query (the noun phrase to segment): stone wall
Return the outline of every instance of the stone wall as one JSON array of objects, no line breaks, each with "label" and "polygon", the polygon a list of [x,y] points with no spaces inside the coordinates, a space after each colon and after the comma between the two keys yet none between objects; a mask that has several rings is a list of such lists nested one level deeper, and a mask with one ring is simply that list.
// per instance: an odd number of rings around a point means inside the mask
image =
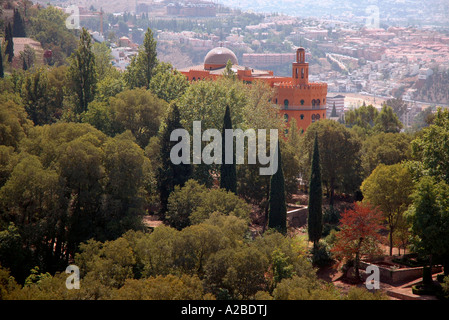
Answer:
[{"label": "stone wall", "polygon": [[[417,279],[422,278],[423,272],[423,267],[407,268],[394,269],[382,266],[378,266],[380,274],[380,281],[384,283],[393,284],[403,283],[412,281]],[[442,272],[442,266],[434,266],[432,270],[432,274]],[[366,262],[360,261],[360,267],[361,271],[366,269],[370,264]],[[375,263],[371,263],[371,264],[376,265]]]}]

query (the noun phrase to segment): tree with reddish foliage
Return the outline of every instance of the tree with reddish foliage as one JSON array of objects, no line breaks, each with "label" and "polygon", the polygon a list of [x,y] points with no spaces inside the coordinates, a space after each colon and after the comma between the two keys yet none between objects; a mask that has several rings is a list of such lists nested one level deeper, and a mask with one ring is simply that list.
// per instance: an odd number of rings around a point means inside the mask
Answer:
[{"label": "tree with reddish foliage", "polygon": [[340,259],[344,259],[353,260],[356,279],[360,279],[359,270],[359,266],[360,258],[364,255],[371,255],[380,254],[381,250],[378,244],[382,238],[379,232],[381,228],[382,217],[382,213],[368,204],[359,202],[354,204],[354,208],[346,210],[341,216],[340,223],[340,230],[336,235],[336,242],[331,251]]}]

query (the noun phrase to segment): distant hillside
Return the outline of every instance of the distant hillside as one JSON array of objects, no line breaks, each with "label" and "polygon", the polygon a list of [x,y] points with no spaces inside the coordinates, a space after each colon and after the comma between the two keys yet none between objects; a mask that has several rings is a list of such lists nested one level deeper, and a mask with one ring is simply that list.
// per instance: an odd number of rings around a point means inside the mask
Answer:
[{"label": "distant hillside", "polygon": [[[311,0],[304,0],[300,1],[294,0],[254,0],[250,1],[232,0],[220,0],[218,1],[230,7],[237,7],[246,10],[251,10],[257,12],[275,12],[295,16],[305,17],[312,16],[332,16],[336,17],[340,15],[349,13],[358,17],[364,17],[368,15],[366,10],[373,5],[378,6],[381,21],[387,21],[393,18],[403,18],[410,19],[409,23],[418,23],[425,18],[432,19],[439,23],[449,25],[449,7],[446,0],[379,0],[375,1],[371,0],[323,0],[319,1]],[[440,19],[445,17],[445,21]],[[434,19],[438,16],[439,20]]]},{"label": "distant hillside", "polygon": [[414,98],[419,101],[434,103],[449,104],[449,70],[441,73],[436,73],[426,79],[426,80],[421,86],[417,86],[417,90]]}]

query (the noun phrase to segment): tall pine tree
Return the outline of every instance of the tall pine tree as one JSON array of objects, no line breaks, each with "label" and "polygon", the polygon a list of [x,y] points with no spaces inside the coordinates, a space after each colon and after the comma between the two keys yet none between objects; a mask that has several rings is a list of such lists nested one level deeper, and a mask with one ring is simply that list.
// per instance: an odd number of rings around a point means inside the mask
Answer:
[{"label": "tall pine tree", "polygon": [[285,192],[285,181],[283,173],[281,155],[279,143],[278,144],[275,153],[275,157],[277,157],[278,163],[278,168],[276,172],[271,176],[270,185],[269,207],[268,220],[268,227],[276,230],[286,235],[287,229],[287,212]]},{"label": "tall pine tree", "polygon": [[13,36],[16,37],[26,37],[24,22],[18,9],[15,9],[14,11],[13,22]]},{"label": "tall pine tree", "polygon": [[222,134],[222,162],[220,170],[220,187],[228,191],[235,193],[237,192],[237,186],[236,169],[234,149],[234,144],[232,140],[232,146],[233,160],[232,164],[226,164],[225,161],[226,155],[225,130],[228,129],[232,129],[232,123],[229,106],[226,106],[226,111],[225,111],[223,127]]},{"label": "tall pine tree", "polygon": [[332,111],[331,113],[331,117],[336,117],[338,116],[336,110],[335,102],[334,101]]},{"label": "tall pine tree", "polygon": [[5,52],[5,56],[7,56],[7,59],[9,63],[11,63],[13,59],[14,55],[14,46],[13,39],[12,28],[10,23],[8,23],[8,24],[5,31],[5,39],[6,45]]},{"label": "tall pine tree", "polygon": [[3,60],[2,52],[1,43],[0,44],[0,78],[4,78]]},{"label": "tall pine tree", "polygon": [[308,217],[308,230],[309,240],[313,242],[315,250],[316,249],[322,233],[322,189],[321,174],[319,153],[318,142],[318,137],[316,133],[314,144],[311,167],[311,172],[309,190]]},{"label": "tall pine tree", "polygon": [[139,50],[138,54],[134,57],[129,65],[125,74],[125,79],[127,83],[130,88],[140,87],[144,87],[149,88],[150,81],[154,74],[154,70],[158,63],[157,56],[157,42],[154,38],[152,30],[148,28],[144,38],[143,45]]},{"label": "tall pine tree", "polygon": [[161,219],[165,219],[165,215],[168,208],[168,199],[171,193],[178,184],[181,188],[192,175],[192,169],[191,164],[174,164],[171,159],[170,155],[172,148],[179,142],[170,140],[171,133],[176,129],[184,129],[180,121],[180,115],[178,107],[175,102],[171,107],[171,109],[165,127],[162,132],[160,147],[160,158],[161,164],[158,170],[157,177],[158,189],[160,197],[161,209],[159,213]]},{"label": "tall pine tree", "polygon": [[88,105],[94,98],[96,89],[97,77],[95,62],[95,56],[92,50],[92,40],[90,35],[87,30],[83,27],[80,37],[78,48],[74,51],[69,59],[70,64],[68,71],[68,77],[71,83],[71,88],[76,98],[75,104],[76,106],[76,113],[81,113],[87,110]]}]

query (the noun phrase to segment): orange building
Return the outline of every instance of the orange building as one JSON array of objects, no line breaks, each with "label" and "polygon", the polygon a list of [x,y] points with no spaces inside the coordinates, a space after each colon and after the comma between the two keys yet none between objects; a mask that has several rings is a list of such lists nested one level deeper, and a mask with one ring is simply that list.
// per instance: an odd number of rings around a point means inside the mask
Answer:
[{"label": "orange building", "polygon": [[179,71],[186,76],[189,81],[194,81],[208,79],[215,79],[222,76],[228,61],[232,61],[232,69],[235,73],[238,79],[247,83],[251,83],[257,80],[261,80],[265,82],[275,89],[275,102],[280,108],[280,114],[284,119],[285,122],[290,123],[291,119],[296,119],[297,125],[303,133],[311,123],[326,118],[326,107],[327,83],[310,83],[308,79],[309,73],[309,66],[305,59],[305,48],[298,48],[296,52],[296,60],[292,64],[292,77],[280,77],[274,76],[272,71],[258,70],[248,67],[238,65],[238,59],[232,51],[223,47],[219,47],[211,50],[206,56],[203,64],[201,65],[180,69]]}]

